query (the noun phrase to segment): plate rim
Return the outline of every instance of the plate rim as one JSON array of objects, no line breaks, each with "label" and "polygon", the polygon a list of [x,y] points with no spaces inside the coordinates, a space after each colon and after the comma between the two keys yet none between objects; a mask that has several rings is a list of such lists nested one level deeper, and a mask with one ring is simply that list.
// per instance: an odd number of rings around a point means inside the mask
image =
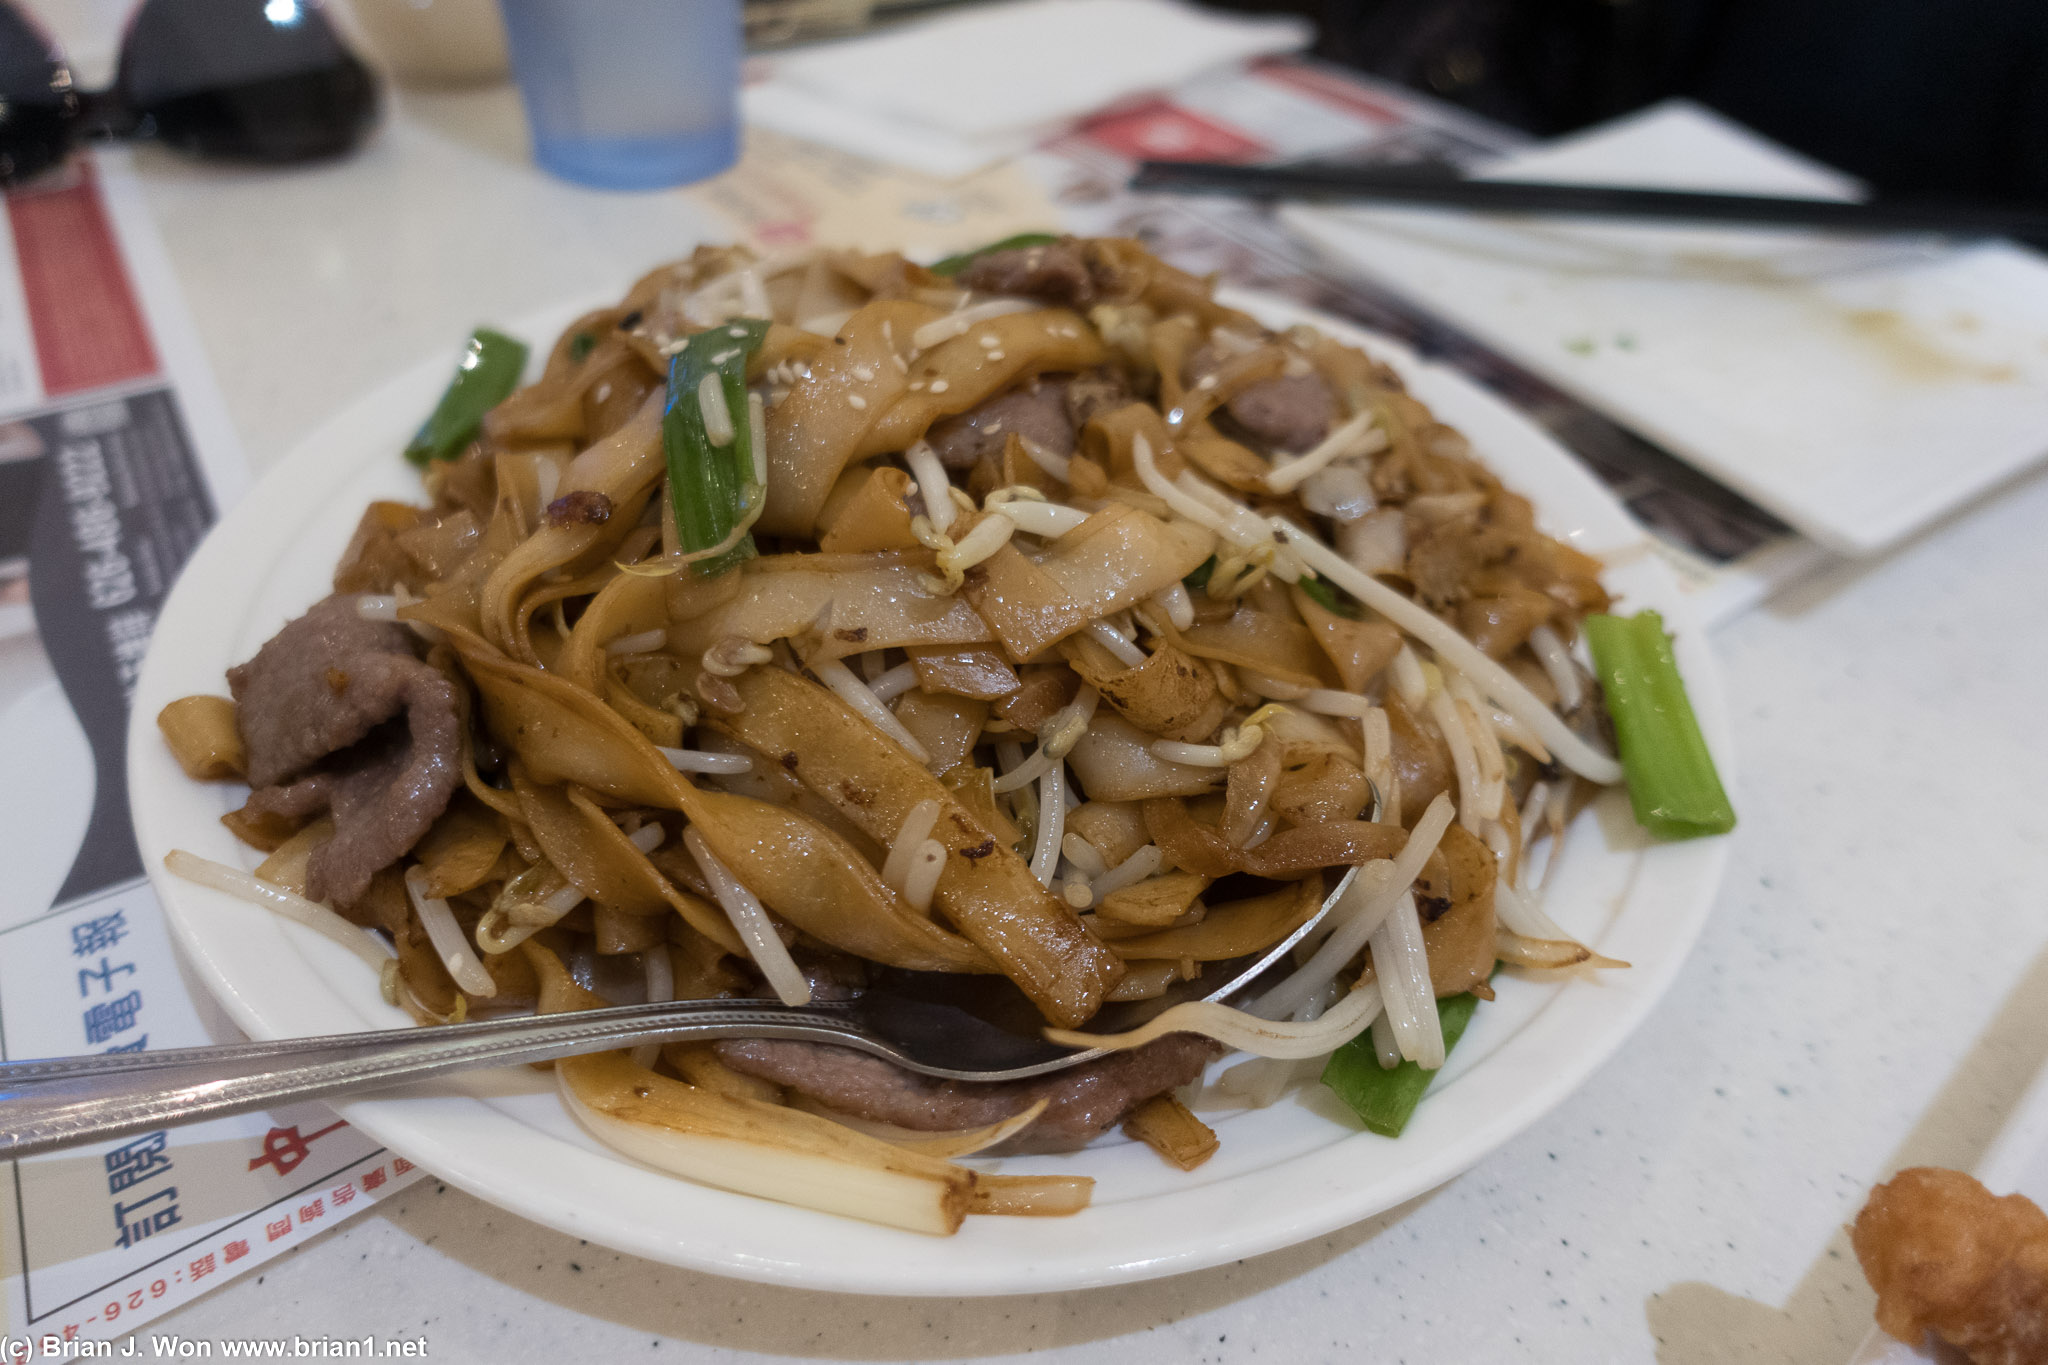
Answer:
[{"label": "plate rim", "polygon": [[[478,1099],[471,1092],[336,1102],[337,1114],[438,1177],[510,1212],[617,1249],[690,1269],[804,1289],[911,1297],[1011,1295],[1107,1286],[1184,1273],[1293,1245],[1392,1209],[1457,1177],[1515,1138],[1572,1095],[1632,1037],[1687,961],[1720,890],[1730,843],[1723,837],[1642,850],[1681,864],[1687,890],[1683,916],[1657,941],[1666,949],[1653,966],[1634,968],[1620,984],[1573,982],[1571,993],[1599,991],[1620,997],[1604,1030],[1578,1043],[1541,1081],[1507,1085],[1508,1103],[1487,1107],[1485,1121],[1374,1180],[1347,1186],[1322,1169],[1340,1149],[1378,1140],[1361,1131],[1302,1153],[1197,1186],[1175,1196],[1175,1208],[1192,1205],[1194,1194],[1244,1217],[1213,1236],[1144,1251],[1047,1264],[1017,1257],[1072,1252],[1044,1229],[1078,1220],[970,1220],[970,1224],[1006,1223],[1015,1254],[980,1255],[993,1233],[939,1240],[791,1208],[665,1176],[660,1180],[689,1192],[686,1205],[730,1206],[743,1225],[766,1223],[781,1237],[793,1221],[824,1220],[818,1240],[852,1247],[851,1253],[791,1258],[747,1246],[747,1236],[712,1239],[649,1227],[645,1211],[637,1218],[576,1202],[596,1167],[570,1172],[569,1188],[530,1190],[507,1184],[502,1164],[517,1148],[559,1141],[521,1122],[507,1123],[496,1147],[463,1138]],[[282,1035],[258,1003],[217,969],[204,914],[237,903],[170,877],[160,866],[182,776],[162,782],[166,762],[147,701],[163,695],[169,633],[160,631],[139,680],[128,738],[129,795],[138,841],[178,950],[237,1025],[255,1037]],[[200,574],[276,502],[298,507],[316,499],[320,487],[360,477],[375,453],[321,468],[321,460],[359,428],[389,425],[391,407],[442,373],[446,358],[433,356],[399,372],[314,426],[209,533],[165,604],[161,620],[179,622],[202,590]],[[1219,297],[1282,325],[1305,320],[1394,364],[1410,385],[1447,386],[1474,410],[1447,416],[1462,429],[1477,417],[1507,422],[1574,478],[1607,518],[1643,534],[1616,500],[1542,427],[1469,379],[1351,323],[1272,295],[1227,288]],[[1686,665],[1696,708],[1729,784],[1737,775],[1720,675],[1700,623],[1667,567],[1652,560],[1647,568]],[[896,1245],[903,1239],[972,1251],[946,1260],[932,1277],[907,1285],[889,1257],[864,1258],[862,1244]],[[507,330],[545,340],[589,305],[580,301],[537,312]],[[1099,1203],[1089,1226],[1155,1221],[1132,1211],[1155,1204],[1156,1194]],[[308,964],[335,947],[295,925],[249,910],[268,921]],[[1263,1188],[1290,1174],[1324,1185],[1276,1210]],[[1552,999],[1500,1046],[1512,1049],[1545,1025]],[[608,1153],[628,1170],[638,1164]]]}]

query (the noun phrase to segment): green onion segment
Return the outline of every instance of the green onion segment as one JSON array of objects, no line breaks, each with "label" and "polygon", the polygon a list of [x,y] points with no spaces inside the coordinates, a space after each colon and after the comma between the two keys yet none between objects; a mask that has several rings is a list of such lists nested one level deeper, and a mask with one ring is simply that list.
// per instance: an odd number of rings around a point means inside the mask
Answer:
[{"label": "green onion segment", "polygon": [[[1371,1033],[1366,1031],[1334,1051],[1320,1078],[1356,1114],[1370,1131],[1386,1137],[1399,1137],[1436,1073],[1407,1060],[1391,1069],[1381,1067]],[[1447,1054],[1467,1028],[1478,1003],[1478,997],[1466,992],[1436,1002]]]},{"label": "green onion segment", "polygon": [[435,408],[403,451],[408,461],[423,466],[431,461],[451,459],[461,452],[476,435],[485,414],[503,400],[519,385],[529,351],[524,343],[488,327],[479,327],[471,336],[455,374]]},{"label": "green onion segment", "polygon": [[[736,319],[692,336],[671,361],[662,429],[679,548],[684,554],[701,556],[689,562],[696,573],[710,578],[735,567],[756,554],[752,537],[743,529],[759,516],[766,489],[756,477],[756,457],[746,384],[748,365],[770,327],[766,320]],[[716,413],[708,424],[702,403],[707,375],[726,408],[723,422]],[[711,439],[714,429],[723,435],[729,426],[731,435],[719,445]]]},{"label": "green onion segment", "polygon": [[1725,833],[1734,828],[1736,818],[1690,704],[1661,616],[1647,609],[1630,618],[1594,614],[1582,623],[1616,735],[1633,810],[1639,823],[1659,838],[1675,840]]},{"label": "green onion segment", "polygon": [[1037,246],[1051,245],[1059,240],[1058,235],[1042,232],[1028,232],[1019,234],[941,260],[928,267],[933,273],[948,277],[956,274],[978,257],[995,252]]},{"label": "green onion segment", "polygon": [[1361,614],[1358,606],[1351,598],[1333,585],[1312,573],[1303,572],[1298,584],[1307,595],[1327,610],[1349,619],[1358,619]]}]

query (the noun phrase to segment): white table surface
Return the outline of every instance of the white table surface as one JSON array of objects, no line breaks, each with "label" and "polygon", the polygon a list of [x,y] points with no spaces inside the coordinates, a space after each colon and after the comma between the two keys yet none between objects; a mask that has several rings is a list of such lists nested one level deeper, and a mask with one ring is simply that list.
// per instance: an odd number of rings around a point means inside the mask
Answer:
[{"label": "white table surface", "polygon": [[[992,1301],[896,1301],[793,1292],[680,1271],[588,1246],[428,1181],[158,1322],[149,1333],[192,1337],[427,1335],[433,1360],[937,1360],[1051,1353],[1064,1362],[1635,1362],[1683,1365],[1845,1361],[1872,1312],[1844,1230],[1870,1184],[1906,1163],[1971,1167],[2048,1051],[2048,729],[2042,723],[2048,673],[2048,478],[2035,476],[1877,563],[1842,569],[1732,623],[1719,634],[1741,763],[1734,856],[1712,922],[1673,991],[1618,1057],[1551,1117],[1463,1178],[1394,1212],[1314,1243],[1212,1271],[1121,1289]],[[531,170],[512,93],[405,95],[374,145],[348,163],[279,173],[204,167],[145,150],[138,168],[240,435],[258,472],[354,395],[485,321],[620,285],[710,230],[681,194],[626,196],[573,190]],[[42,7],[69,37],[110,7],[78,0]]]}]

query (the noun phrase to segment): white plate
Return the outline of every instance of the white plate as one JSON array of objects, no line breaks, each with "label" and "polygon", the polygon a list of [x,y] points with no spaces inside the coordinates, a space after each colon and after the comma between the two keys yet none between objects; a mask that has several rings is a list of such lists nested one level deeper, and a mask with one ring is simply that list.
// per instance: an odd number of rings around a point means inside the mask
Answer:
[{"label": "white plate", "polygon": [[[337,1112],[380,1141],[470,1193],[562,1231],[657,1260],[758,1280],[843,1292],[960,1296],[1082,1288],[1183,1272],[1279,1248],[1382,1211],[1458,1175],[1548,1112],[1615,1050],[1666,989],[1702,925],[1724,864],[1724,840],[1648,847],[1617,791],[1576,825],[1549,903],[1558,920],[1634,968],[1556,984],[1501,976],[1498,1002],[1485,1006],[1400,1141],[1368,1135],[1318,1088],[1264,1111],[1210,1115],[1223,1140],[1219,1154],[1192,1175],[1169,1169],[1148,1149],[1117,1138],[1073,1156],[1007,1160],[1002,1170],[1080,1172],[1097,1178],[1095,1205],[1074,1219],[972,1218],[955,1238],[929,1238],[709,1189],[655,1172],[597,1146],[565,1115],[545,1079],[526,1069],[490,1073],[426,1093],[337,1104]],[[272,471],[199,548],[166,605],[136,695],[128,774],[138,838],[182,951],[237,1024],[257,1039],[405,1025],[357,960],[335,944],[261,910],[160,873],[162,856],[174,847],[247,868],[259,861],[218,823],[243,797],[237,785],[192,783],[178,770],[151,723],[160,707],[182,694],[225,691],[223,673],[328,590],[331,570],[369,499],[419,497],[417,478],[396,454],[444,384],[449,362],[440,357],[407,372],[332,419]],[[1536,501],[1548,529],[1593,552],[1641,545],[1641,532],[1597,483],[1536,427],[1464,379],[1325,321],[1322,325],[1394,361],[1439,415],[1463,429],[1489,464]],[[1607,576],[1627,608],[1658,607],[1670,625],[1701,721],[1728,778],[1733,778],[1718,674],[1675,581],[1656,558],[1634,554]],[[566,309],[516,330],[544,344],[581,309]],[[1278,325],[1308,317],[1290,306],[1244,300]]]}]

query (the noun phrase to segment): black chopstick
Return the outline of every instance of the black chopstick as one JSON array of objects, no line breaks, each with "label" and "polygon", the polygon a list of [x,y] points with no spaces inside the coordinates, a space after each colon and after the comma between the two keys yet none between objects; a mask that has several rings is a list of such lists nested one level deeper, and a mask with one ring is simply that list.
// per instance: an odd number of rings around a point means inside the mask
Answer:
[{"label": "black chopstick", "polygon": [[2048,240],[2048,205],[2009,205],[1952,201],[1888,200],[1852,202],[1595,185],[1461,179],[1448,174],[1419,174],[1412,168],[1313,163],[1267,165],[1142,161],[1130,183],[1133,190],[1234,194],[1242,197],[1344,201],[1462,209],[1487,213],[1604,217],[1796,227],[1848,233],[1920,233],[1967,237],[2002,235]]}]

